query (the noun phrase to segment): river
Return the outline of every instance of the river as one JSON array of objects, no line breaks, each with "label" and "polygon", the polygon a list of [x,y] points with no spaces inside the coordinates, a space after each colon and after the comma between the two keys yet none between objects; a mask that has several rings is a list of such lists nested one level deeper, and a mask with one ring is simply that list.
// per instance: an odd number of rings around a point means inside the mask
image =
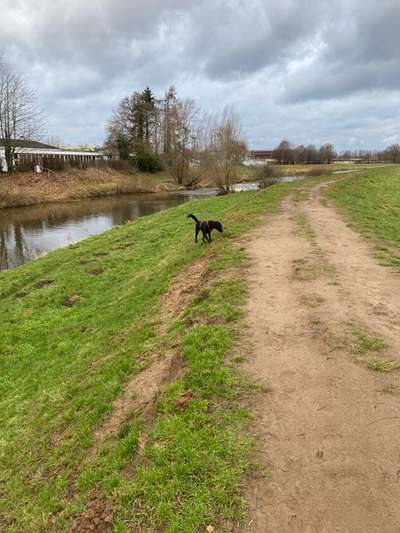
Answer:
[{"label": "river", "polygon": [[[129,220],[154,213],[192,200],[214,195],[217,191],[211,188],[173,193],[129,194],[80,200],[72,202],[37,205],[25,207],[0,209],[0,270],[4,270],[21,265],[54,249],[68,245],[93,235],[101,233],[114,226],[122,224]],[[257,189],[258,184],[253,182],[234,185],[236,191]]]}]

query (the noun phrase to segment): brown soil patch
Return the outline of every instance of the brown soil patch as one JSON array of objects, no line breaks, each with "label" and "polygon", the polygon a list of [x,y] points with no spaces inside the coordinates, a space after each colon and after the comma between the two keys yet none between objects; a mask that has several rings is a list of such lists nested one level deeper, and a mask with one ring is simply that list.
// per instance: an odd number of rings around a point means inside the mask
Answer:
[{"label": "brown soil patch", "polygon": [[305,295],[301,295],[300,298],[301,303],[306,306],[313,308],[320,306],[324,301],[324,300],[320,295],[316,294],[307,294]]},{"label": "brown soil patch", "polygon": [[80,300],[80,295],[78,294],[74,294],[69,296],[64,299],[63,304],[64,306],[71,307],[75,304]]},{"label": "brown soil patch", "polygon": [[104,256],[108,255],[108,252],[100,251],[98,252],[94,252],[93,255],[96,256]]},{"label": "brown soil patch", "polygon": [[163,322],[159,330],[159,334],[164,334],[174,317],[178,317],[187,306],[193,298],[196,291],[203,283],[206,279],[208,272],[207,266],[208,262],[208,258],[201,258],[189,265],[187,269],[183,272],[174,280],[166,293],[162,296],[161,303],[161,309],[160,313],[163,318]]},{"label": "brown soil patch", "polygon": [[108,533],[112,530],[113,514],[113,510],[111,502],[98,492],[94,492],[91,496],[84,510],[76,520],[69,533]]},{"label": "brown soil patch", "polygon": [[28,292],[24,291],[20,291],[15,294],[15,298],[23,298],[28,295]]},{"label": "brown soil patch", "polygon": [[[250,520],[247,528],[254,533],[394,533],[400,531],[400,484],[397,473],[400,469],[400,416],[399,377],[397,372],[378,373],[356,363],[345,344],[337,341],[345,336],[345,323],[351,322],[365,326],[366,330],[382,337],[387,345],[385,359],[395,359],[400,353],[400,277],[376,262],[367,241],[350,229],[335,210],[320,202],[320,185],[311,191],[310,197],[285,201],[283,212],[255,233],[248,249],[253,260],[249,272],[251,288],[248,309],[249,337],[255,351],[244,365],[253,380],[272,389],[268,395],[259,395],[253,407],[256,418],[250,429],[259,437],[259,461],[270,470],[270,477],[249,477],[246,492]],[[294,269],[304,264],[308,267],[316,245],[327,268],[318,269],[318,276],[298,276]],[[300,213],[306,217],[315,235],[313,242],[297,233],[294,221]]]},{"label": "brown soil patch", "polygon": [[178,410],[183,410],[196,396],[196,395],[193,391],[189,389],[181,393],[174,401],[174,407]]},{"label": "brown soil patch", "polygon": [[40,280],[33,285],[34,288],[36,289],[40,289],[45,287],[48,286],[54,282],[54,280],[50,279],[42,279],[44,280]]},{"label": "brown soil patch", "polygon": [[90,451],[90,455],[96,455],[101,445],[116,434],[123,423],[131,417],[133,411],[137,416],[139,413],[142,419],[147,420],[152,417],[154,403],[163,385],[179,377],[183,370],[183,362],[179,354],[172,352],[166,354],[160,359],[156,361],[147,368],[139,373],[131,377],[120,396],[113,402],[111,414],[102,425],[94,434],[93,446]]},{"label": "brown soil patch", "polygon": [[99,275],[103,273],[104,271],[104,269],[100,267],[99,268],[95,268],[88,271],[90,274],[95,275]]}]

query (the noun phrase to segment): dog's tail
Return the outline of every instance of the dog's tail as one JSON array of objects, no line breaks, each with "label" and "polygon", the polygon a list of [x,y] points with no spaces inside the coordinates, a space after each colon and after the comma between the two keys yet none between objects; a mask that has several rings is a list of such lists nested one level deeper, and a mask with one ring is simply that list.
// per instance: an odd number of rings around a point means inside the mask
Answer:
[{"label": "dog's tail", "polygon": [[186,217],[188,218],[192,218],[196,223],[200,221],[192,214],[190,214]]}]

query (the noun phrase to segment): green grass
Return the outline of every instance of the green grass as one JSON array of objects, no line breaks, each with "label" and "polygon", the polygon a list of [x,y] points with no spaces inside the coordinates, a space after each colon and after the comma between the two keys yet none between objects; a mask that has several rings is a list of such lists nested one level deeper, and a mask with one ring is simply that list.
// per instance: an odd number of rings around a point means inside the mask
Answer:
[{"label": "green grass", "polygon": [[[226,522],[240,516],[242,509],[238,488],[251,446],[241,430],[248,416],[238,401],[245,381],[223,360],[237,337],[245,288],[236,269],[246,260],[245,251],[235,244],[235,238],[252,228],[266,212],[275,210],[279,202],[297,184],[284,184],[267,189],[203,200],[139,219],[0,275],[0,311],[2,318],[0,336],[0,530],[12,532],[67,531],[93,488],[99,489],[111,499],[115,507],[115,531],[125,531],[129,525],[145,524],[146,531],[202,531],[210,521],[222,528]],[[104,445],[96,458],[88,457],[94,432],[111,411],[112,402],[121,392],[129,377],[142,370],[153,353],[160,354],[171,345],[178,347],[187,366],[182,378],[168,386],[160,400],[152,427],[147,427],[135,413],[113,441]],[[211,291],[209,285],[197,295],[190,307],[172,326],[164,337],[156,336],[160,319],[160,298],[175,277],[191,262],[203,255],[210,261],[209,283],[217,283]],[[185,217],[189,210],[204,217],[222,219],[225,234],[216,236],[212,246],[193,244],[193,225]],[[171,407],[173,398],[188,388],[196,393],[195,398],[185,410],[177,412]],[[77,294],[81,298],[71,307],[63,306],[64,298]],[[144,435],[147,440],[143,456],[138,457],[138,445]],[[52,283],[40,289],[34,285],[42,279],[52,279]],[[121,472],[130,465],[135,473],[127,478]],[[89,271],[98,268],[105,270],[94,276]],[[189,326],[188,316],[197,317]]]},{"label": "green grass", "polygon": [[350,332],[352,339],[352,341],[350,345],[352,353],[357,354],[364,354],[370,352],[378,352],[382,351],[385,347],[385,342],[381,337],[377,336],[373,336],[359,328],[352,326],[350,328]]},{"label": "green grass", "polygon": [[[187,367],[184,377],[168,386],[157,406],[157,415],[145,451],[146,463],[139,469],[135,478],[122,482],[118,490],[119,501],[125,510],[122,514],[121,523],[138,523],[147,531],[163,531],[174,532],[204,530],[210,522],[221,529],[226,521],[238,518],[243,510],[243,504],[238,491],[240,478],[247,466],[252,445],[251,441],[240,431],[249,416],[247,412],[238,401],[243,385],[240,374],[224,365],[224,359],[232,344],[227,325],[199,324],[184,334],[182,355]],[[200,321],[205,315],[210,322],[222,316],[230,323],[237,318],[237,304],[244,299],[243,288],[238,280],[218,283],[207,300],[200,298],[190,306],[190,313],[197,315]],[[174,400],[183,392],[189,390],[194,393],[194,398],[184,410],[178,411],[174,408]],[[220,403],[221,399],[229,400],[228,404]]]},{"label": "green grass", "polygon": [[[400,165],[373,169],[336,182],[328,191],[328,196],[334,200],[351,218],[357,229],[367,234],[372,235],[396,246],[400,246]],[[381,252],[389,259],[390,251],[384,248]],[[399,258],[393,258],[393,263],[400,263]]]},{"label": "green grass", "polygon": [[347,324],[347,335],[348,341],[347,343],[351,351],[355,356],[355,362],[363,364],[372,370],[380,372],[388,372],[400,368],[400,362],[391,359],[387,359],[382,356],[382,353],[387,346],[383,339],[379,336],[373,335],[366,331],[362,328],[351,323]]},{"label": "green grass", "polygon": [[362,357],[360,356],[356,358],[357,363],[358,362],[366,365],[369,369],[380,372],[389,372],[400,368],[400,364],[396,361],[392,360],[387,360],[377,356],[371,357]]}]

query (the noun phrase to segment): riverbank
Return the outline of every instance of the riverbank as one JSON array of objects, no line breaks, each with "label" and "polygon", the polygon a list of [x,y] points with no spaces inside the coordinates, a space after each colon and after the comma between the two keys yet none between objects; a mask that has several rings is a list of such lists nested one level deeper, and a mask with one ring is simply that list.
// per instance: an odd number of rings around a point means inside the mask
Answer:
[{"label": "riverbank", "polygon": [[[118,170],[110,168],[90,167],[86,169],[70,169],[65,171],[37,174],[30,172],[23,172],[10,175],[0,175],[0,208],[19,207],[60,202],[66,202],[106,196],[114,196],[124,194],[170,192],[177,192],[186,189],[176,184],[169,174],[165,171],[154,173],[145,173],[130,169]],[[252,168],[238,165],[236,172],[238,181],[249,181],[254,173]],[[199,186],[200,188],[215,186],[211,178],[204,176]]]},{"label": "riverbank", "polygon": [[[88,169],[69,169],[68,171],[37,174],[30,172],[21,172],[10,175],[0,175],[0,208],[15,207],[25,207],[38,204],[46,204],[58,202],[69,202],[105,196],[115,196],[123,194],[135,194],[182,191],[186,188],[176,183],[166,171],[157,172],[153,174],[140,172],[133,169],[117,170],[106,168],[89,167]],[[236,171],[238,183],[250,181],[255,170],[238,164]],[[213,180],[207,176],[203,177],[197,188],[210,187],[215,187]]]},{"label": "riverbank", "polygon": [[177,189],[165,173],[151,174],[145,174],[133,171],[120,171],[107,168],[97,168],[93,167],[85,170],[77,169],[71,169],[64,172],[35,174],[29,172],[17,173],[12,175],[0,176],[0,208],[13,207],[18,207],[55,202],[63,202],[96,197],[132,193],[159,192]]},{"label": "riverbank", "polygon": [[205,531],[209,525],[217,531],[242,518],[243,504],[240,495],[240,480],[250,461],[251,442],[242,430],[250,417],[242,400],[253,390],[236,368],[248,349],[240,344],[242,306],[246,293],[243,272],[246,256],[238,239],[276,209],[280,201],[300,184],[293,183],[274,186],[268,189],[197,201],[190,210],[223,221],[225,233],[215,235],[212,245],[193,244],[193,224],[186,219],[188,205],[170,209],[118,227],[0,275],[0,311],[5,320],[0,335],[1,393],[0,428],[1,432],[0,477],[2,484],[0,527],[1,531],[69,531],[73,523],[78,532],[98,519],[108,532],[112,522],[115,530]]}]

